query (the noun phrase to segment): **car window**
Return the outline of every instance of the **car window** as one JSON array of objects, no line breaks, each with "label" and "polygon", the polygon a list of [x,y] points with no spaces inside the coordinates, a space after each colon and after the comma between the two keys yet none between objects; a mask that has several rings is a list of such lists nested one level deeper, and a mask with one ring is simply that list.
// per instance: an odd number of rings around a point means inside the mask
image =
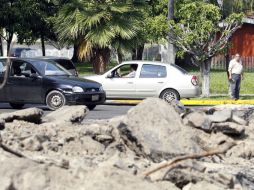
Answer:
[{"label": "car window", "polygon": [[23,63],[25,64],[21,65],[21,73],[25,75],[26,76],[30,76],[32,74],[36,74],[37,73],[38,74],[32,66],[32,65],[28,63]]},{"label": "car window", "polygon": [[5,73],[6,69],[6,61],[4,60],[0,60],[0,74],[1,76]]},{"label": "car window", "polygon": [[56,62],[65,68],[65,69],[70,70],[75,69],[75,67],[71,60],[59,59],[55,59],[57,60],[53,60]]},{"label": "car window", "polygon": [[10,75],[10,76],[17,77],[30,77],[31,74],[36,73],[35,69],[33,68],[31,64],[23,61],[13,61],[12,64]]},{"label": "car window", "polygon": [[114,78],[135,78],[137,69],[138,68],[138,64],[125,64],[121,66],[116,69],[112,72]]},{"label": "car window", "polygon": [[12,63],[10,76],[17,77],[25,77],[25,75],[22,75],[22,69],[23,71],[26,65],[26,63],[21,61],[13,61]]},{"label": "car window", "polygon": [[69,72],[63,67],[57,63],[55,62],[50,61],[34,60],[35,61],[31,61],[36,68],[41,74],[49,76],[64,75],[68,75],[68,76],[72,74]]},{"label": "car window", "polygon": [[148,64],[144,64],[142,67],[140,75],[140,78],[165,78],[167,77],[167,73],[166,68],[165,66],[155,65]]}]

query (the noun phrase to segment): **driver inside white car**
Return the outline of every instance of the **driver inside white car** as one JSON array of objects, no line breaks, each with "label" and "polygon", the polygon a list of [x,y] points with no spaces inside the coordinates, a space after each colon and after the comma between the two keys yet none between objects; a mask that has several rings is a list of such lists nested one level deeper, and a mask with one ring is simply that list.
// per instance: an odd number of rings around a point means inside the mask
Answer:
[{"label": "driver inside white car", "polygon": [[130,67],[130,73],[122,77],[125,78],[135,78],[138,65],[136,64],[131,64]]}]

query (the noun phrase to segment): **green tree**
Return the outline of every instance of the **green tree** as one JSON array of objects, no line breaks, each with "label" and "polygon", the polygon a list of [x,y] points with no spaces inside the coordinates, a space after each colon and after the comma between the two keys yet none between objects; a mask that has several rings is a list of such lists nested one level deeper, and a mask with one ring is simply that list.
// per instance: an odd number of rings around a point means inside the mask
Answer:
[{"label": "green tree", "polygon": [[169,30],[167,18],[168,14],[168,0],[154,0],[149,2],[146,9],[144,26],[145,30],[144,32],[145,40],[146,43],[150,42],[151,43],[157,43],[165,40],[167,37]]},{"label": "green tree", "polygon": [[229,38],[241,25],[242,18],[242,14],[232,14],[222,22],[221,17],[220,11],[219,7],[209,3],[201,2],[202,1],[190,3],[182,4],[181,8],[176,12],[176,21],[171,21],[169,25],[174,34],[171,40],[178,48],[178,54],[182,55],[187,52],[192,58],[194,64],[200,67],[202,78],[203,76],[202,92],[203,96],[207,97],[211,93],[209,92],[210,82],[210,70],[211,58],[221,51],[225,48]]},{"label": "green tree", "polygon": [[225,17],[233,13],[243,13],[253,15],[254,13],[254,0],[223,0],[221,8],[222,8],[223,16]]},{"label": "green tree", "polygon": [[48,21],[48,17],[52,16],[56,11],[56,6],[52,3],[47,0],[0,0],[1,7],[0,8],[0,26],[3,30],[3,32],[0,32],[1,37],[7,42],[7,53],[9,53],[11,44],[13,40],[14,34],[16,34],[18,38],[18,42],[20,43],[33,44],[37,39],[41,39],[43,55],[45,55],[45,48],[44,41],[48,39],[56,39],[56,38],[52,29],[52,24]]},{"label": "green tree", "polygon": [[64,5],[57,16],[54,20],[56,30],[60,40],[75,44],[78,48],[78,52],[80,59],[89,58],[93,65],[95,73],[99,74],[105,72],[107,64],[110,58],[111,48],[112,43],[117,39],[128,40],[133,39],[136,35],[139,29],[140,28],[136,25],[141,17],[142,16],[138,10],[134,5],[132,1],[94,0],[72,0],[72,1]]},{"label": "green tree", "polygon": [[21,15],[20,16],[19,5],[19,1],[17,0],[0,0],[0,28],[4,30],[0,34],[3,40],[5,40],[7,43],[7,52],[9,55],[9,52],[13,38],[15,33],[20,27]]},{"label": "green tree", "polygon": [[47,0],[20,0],[19,2],[20,6],[21,22],[22,24],[20,28],[16,31],[18,36],[18,42],[21,43],[31,44],[35,42],[37,39],[41,39],[42,49],[42,53],[44,57],[45,55],[45,41],[52,40],[57,40],[54,32],[52,23],[51,23],[49,18],[54,15],[57,11],[57,6],[51,2]]}]

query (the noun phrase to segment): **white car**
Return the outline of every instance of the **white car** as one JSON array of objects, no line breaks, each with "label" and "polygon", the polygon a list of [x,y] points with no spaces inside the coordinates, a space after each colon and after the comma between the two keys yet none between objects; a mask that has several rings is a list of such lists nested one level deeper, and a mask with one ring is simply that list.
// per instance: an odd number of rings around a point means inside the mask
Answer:
[{"label": "white car", "polygon": [[199,85],[197,77],[189,74],[184,70],[176,65],[170,64],[165,64],[160,62],[142,61],[131,61],[125,62],[116,66],[112,69],[102,75],[90,76],[85,78],[101,83],[105,91],[106,91],[107,99],[144,99],[150,97],[159,97],[169,102],[175,99],[196,97],[199,96],[201,91]]}]

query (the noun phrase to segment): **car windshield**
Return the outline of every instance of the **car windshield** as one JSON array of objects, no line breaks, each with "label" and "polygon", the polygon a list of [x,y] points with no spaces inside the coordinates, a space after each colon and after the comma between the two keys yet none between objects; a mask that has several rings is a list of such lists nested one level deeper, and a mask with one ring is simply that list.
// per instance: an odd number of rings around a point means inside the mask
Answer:
[{"label": "car windshield", "polygon": [[59,64],[52,61],[45,61],[37,60],[35,61],[31,61],[38,71],[42,74],[46,76],[67,76],[65,75],[69,76],[72,74],[70,73],[64,68],[60,65]]},{"label": "car windshield", "polygon": [[64,60],[66,59],[55,59],[54,62],[56,62],[62,66],[66,69],[71,70],[71,69],[75,69],[75,68],[71,60],[66,60],[68,59]]}]

